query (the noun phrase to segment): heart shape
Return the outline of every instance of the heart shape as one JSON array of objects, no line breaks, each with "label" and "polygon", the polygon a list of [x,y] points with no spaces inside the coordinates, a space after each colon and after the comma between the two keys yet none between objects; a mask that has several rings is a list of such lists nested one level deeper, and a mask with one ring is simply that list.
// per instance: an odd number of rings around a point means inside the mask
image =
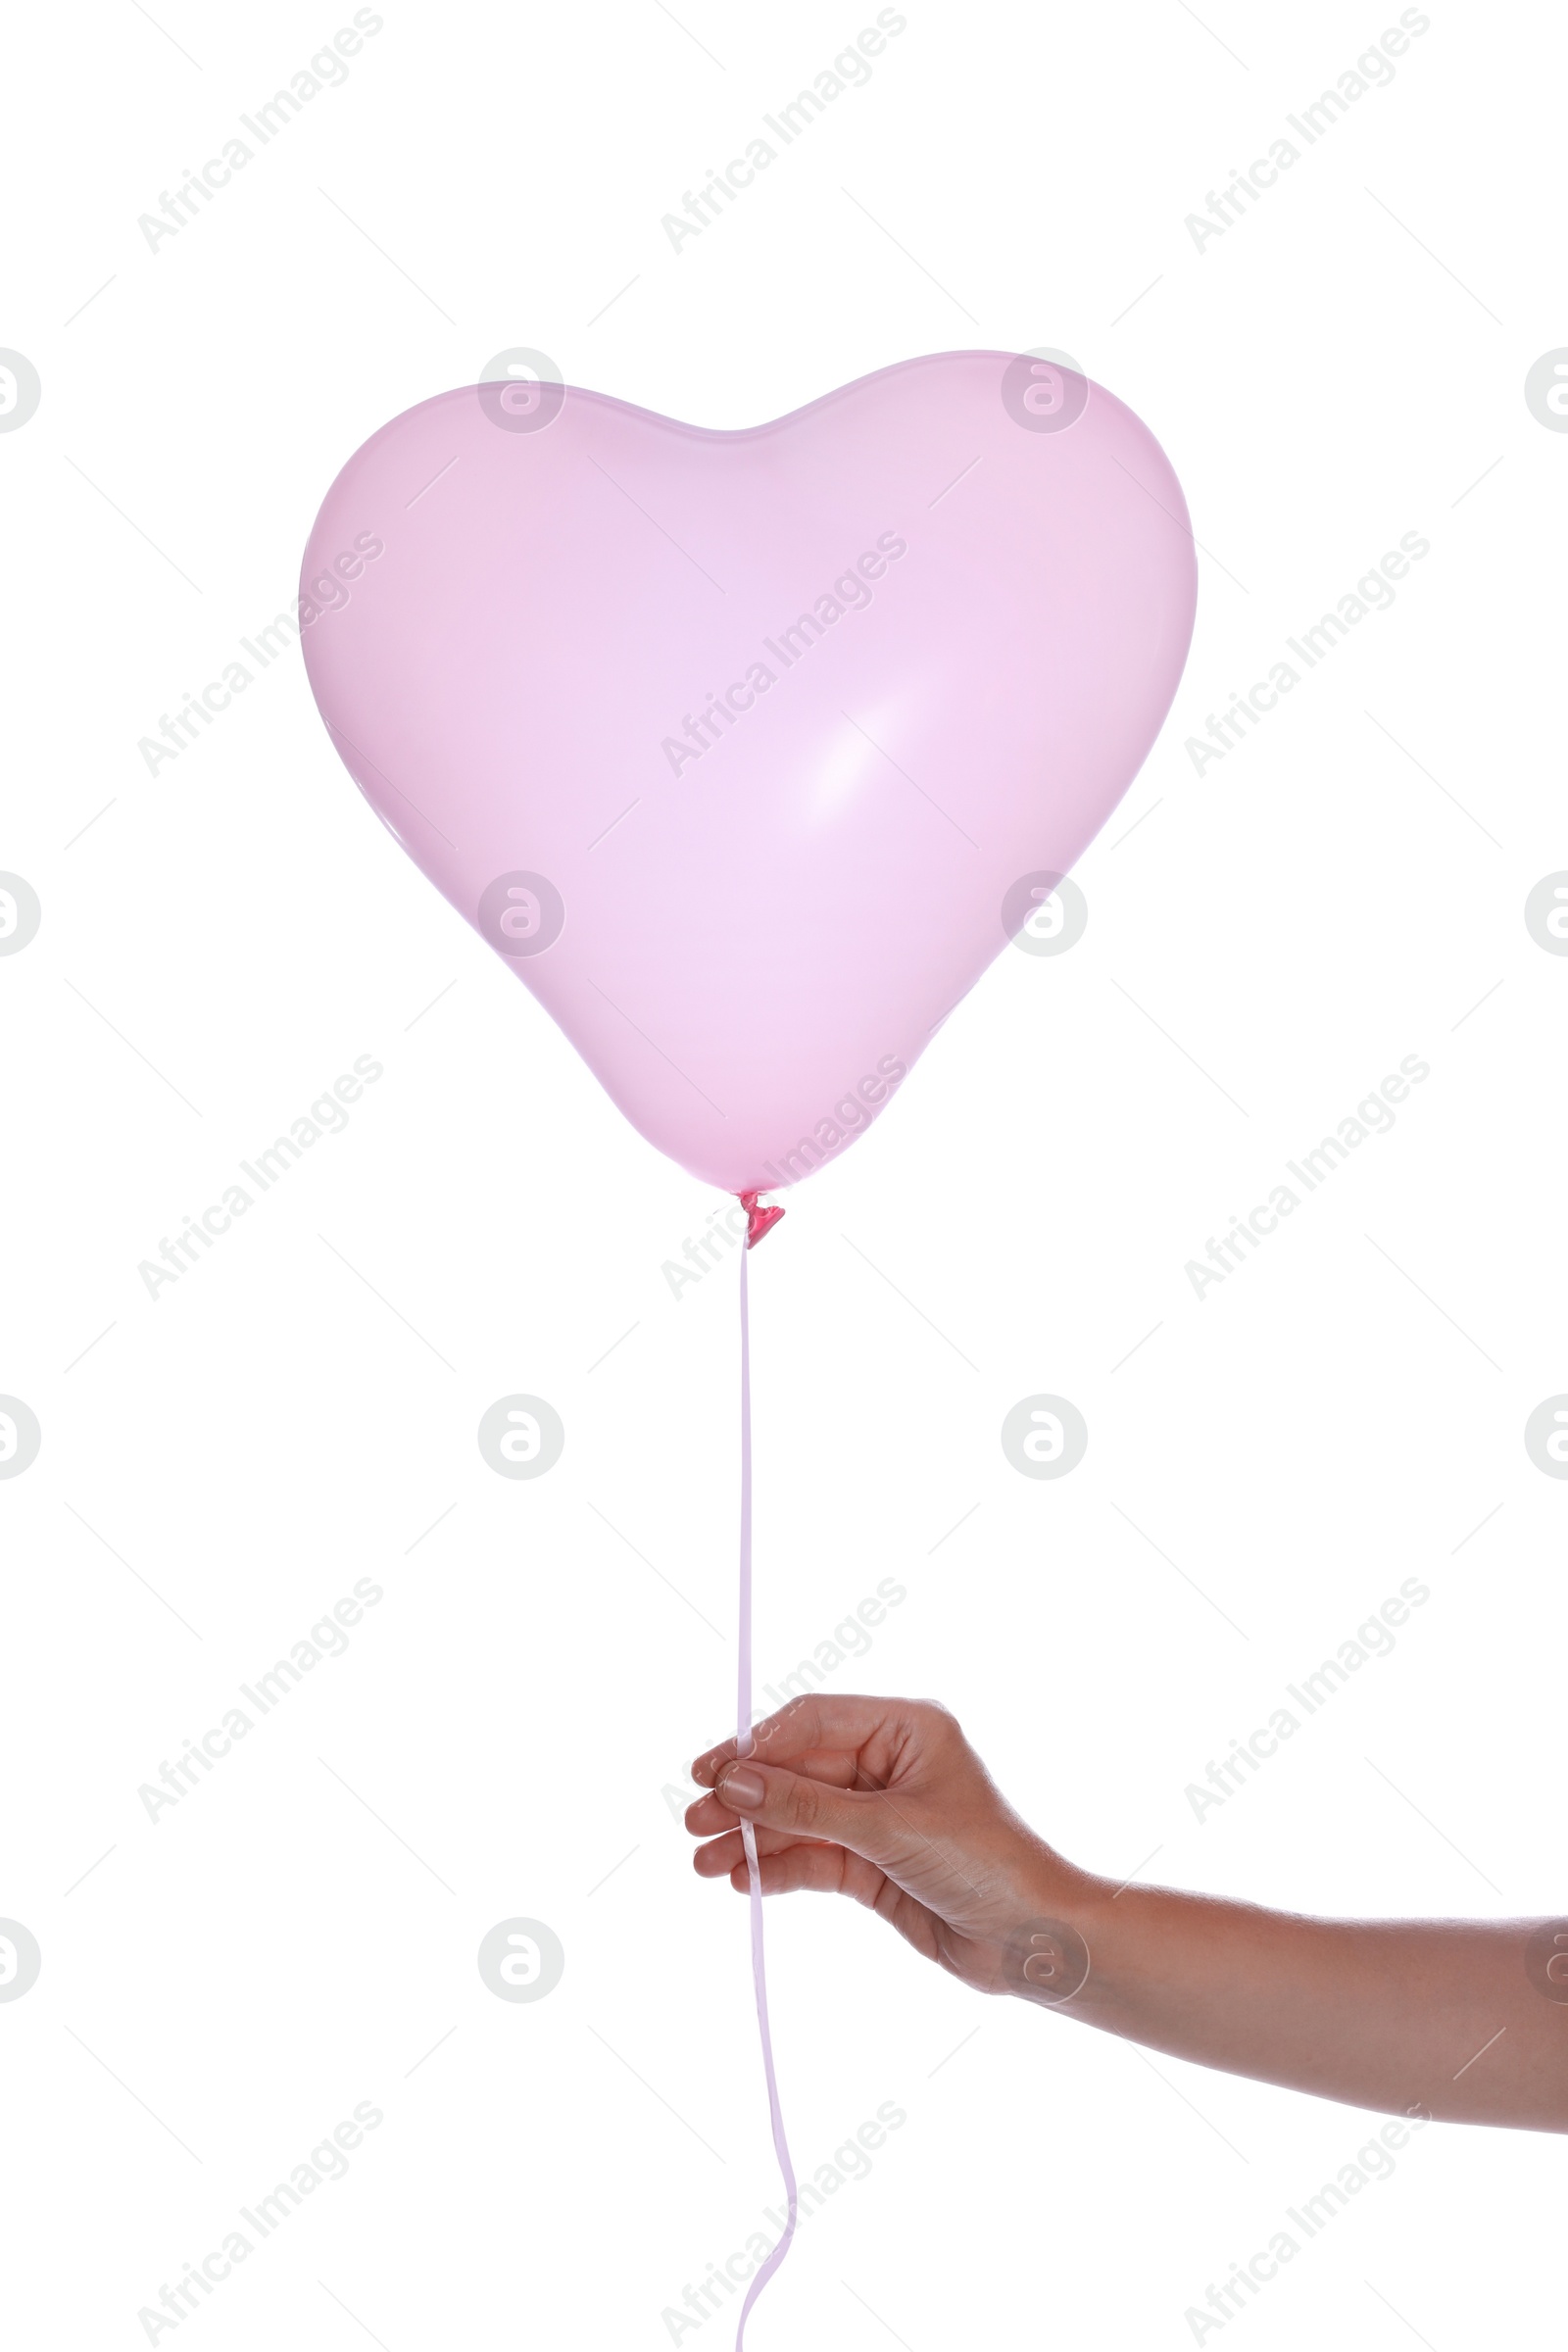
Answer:
[{"label": "heart shape", "polygon": [[411,857],[525,981],[642,1134],[699,1177],[733,1193],[778,1190],[833,1157],[880,1113],[943,1020],[1106,820],[1147,756],[1175,693],[1193,628],[1197,568],[1182,491],[1157,443],[1127,407],[1065,366],[981,351],[918,358],[857,381],[777,421],[741,431],[709,431],[560,384],[487,384],[444,393],[390,421],[349,461],[325,497],[305,556],[300,618],[310,683],[345,765]]}]

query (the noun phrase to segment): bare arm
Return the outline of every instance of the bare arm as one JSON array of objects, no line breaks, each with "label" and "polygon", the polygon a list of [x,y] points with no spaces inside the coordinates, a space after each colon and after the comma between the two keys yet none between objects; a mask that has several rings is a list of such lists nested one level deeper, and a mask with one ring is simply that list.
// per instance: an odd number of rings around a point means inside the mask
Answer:
[{"label": "bare arm", "polygon": [[807,1888],[847,1893],[881,1914],[919,1950],[982,1991],[1012,1994],[1182,2058],[1361,2107],[1518,2128],[1568,2131],[1568,1921],[1327,1921],[1102,1879],[1065,1861],[1011,1811],[951,1715],[924,1702],[847,1697],[802,1699],[757,1728],[755,1755],[738,1764],[733,1740],[698,1758],[693,1777],[710,1791],[688,1810],[699,1874],[748,1884],[738,1823],[743,1813],[756,1823],[765,1894]]}]

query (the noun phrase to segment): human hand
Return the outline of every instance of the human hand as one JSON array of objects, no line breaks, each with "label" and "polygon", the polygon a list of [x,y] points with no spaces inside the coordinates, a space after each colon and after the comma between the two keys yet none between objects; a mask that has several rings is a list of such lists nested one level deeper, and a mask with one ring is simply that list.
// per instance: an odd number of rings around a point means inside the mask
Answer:
[{"label": "human hand", "polygon": [[740,1822],[754,1823],[764,1894],[808,1888],[848,1894],[885,1918],[921,1953],[981,1991],[1017,1995],[1179,2058],[1396,2116],[1400,2132],[1436,2119],[1568,2132],[1568,2013],[1550,1968],[1568,1934],[1567,1920],[1327,1920],[1095,1876],[1064,1862],[1011,1810],[949,1712],[928,1702],[821,1694],[799,1699],[756,1728],[753,1752],[741,1761],[733,1739],[698,1757],[692,1775],[709,1791],[686,1811],[699,1875],[749,1887]]},{"label": "human hand", "polygon": [[801,1697],[755,1728],[753,1753],[739,1761],[734,1738],[706,1752],[692,1765],[693,1779],[710,1790],[685,1813],[686,1829],[704,1842],[693,1856],[697,1873],[748,1891],[749,1876],[739,1824],[743,1816],[755,1824],[762,1891],[766,1896],[804,1888],[847,1894],[886,1919],[920,1952],[977,1989],[1057,2002],[1071,1996],[1089,1964],[1075,1932],[1062,1928],[1086,1883],[1012,1812],[952,1715],[933,1703],[868,1696]]}]

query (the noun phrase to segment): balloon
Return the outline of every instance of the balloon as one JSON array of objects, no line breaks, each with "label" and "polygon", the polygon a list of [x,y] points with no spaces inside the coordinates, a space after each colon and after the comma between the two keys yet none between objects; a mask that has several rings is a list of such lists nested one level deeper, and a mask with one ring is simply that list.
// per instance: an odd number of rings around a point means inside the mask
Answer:
[{"label": "balloon", "polygon": [[399,842],[556,1019],[628,1119],[693,1175],[737,1195],[787,1187],[840,1153],[896,1097],[935,1030],[1087,847],[1135,777],[1168,710],[1189,646],[1197,586],[1194,548],[1181,489],[1158,444],[1127,407],[1066,366],[1026,355],[969,352],[918,358],[871,374],[770,423],[736,432],[703,429],[554,381],[490,382],[442,394],[392,419],[352,457],[325,496],[304,559],[300,619],[310,684],[344,764]]}]

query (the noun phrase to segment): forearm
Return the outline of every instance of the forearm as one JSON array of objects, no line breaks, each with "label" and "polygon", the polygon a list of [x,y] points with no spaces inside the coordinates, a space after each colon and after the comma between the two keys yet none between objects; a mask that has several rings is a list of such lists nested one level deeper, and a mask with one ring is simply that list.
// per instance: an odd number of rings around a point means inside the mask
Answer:
[{"label": "forearm", "polygon": [[1539,1922],[1325,1921],[1154,1888],[1114,1886],[1050,1857],[1035,1876],[1041,1919],[1057,1919],[1087,1946],[1087,1976],[1065,2000],[1056,1997],[1080,1967],[1052,1984],[1049,1964],[1029,1973],[1047,1980],[1028,1993],[1085,2022],[1191,2061],[1392,2114],[1419,2109],[1438,2119],[1568,2132],[1568,2008],[1548,1989],[1544,1952],[1526,1960]]}]

